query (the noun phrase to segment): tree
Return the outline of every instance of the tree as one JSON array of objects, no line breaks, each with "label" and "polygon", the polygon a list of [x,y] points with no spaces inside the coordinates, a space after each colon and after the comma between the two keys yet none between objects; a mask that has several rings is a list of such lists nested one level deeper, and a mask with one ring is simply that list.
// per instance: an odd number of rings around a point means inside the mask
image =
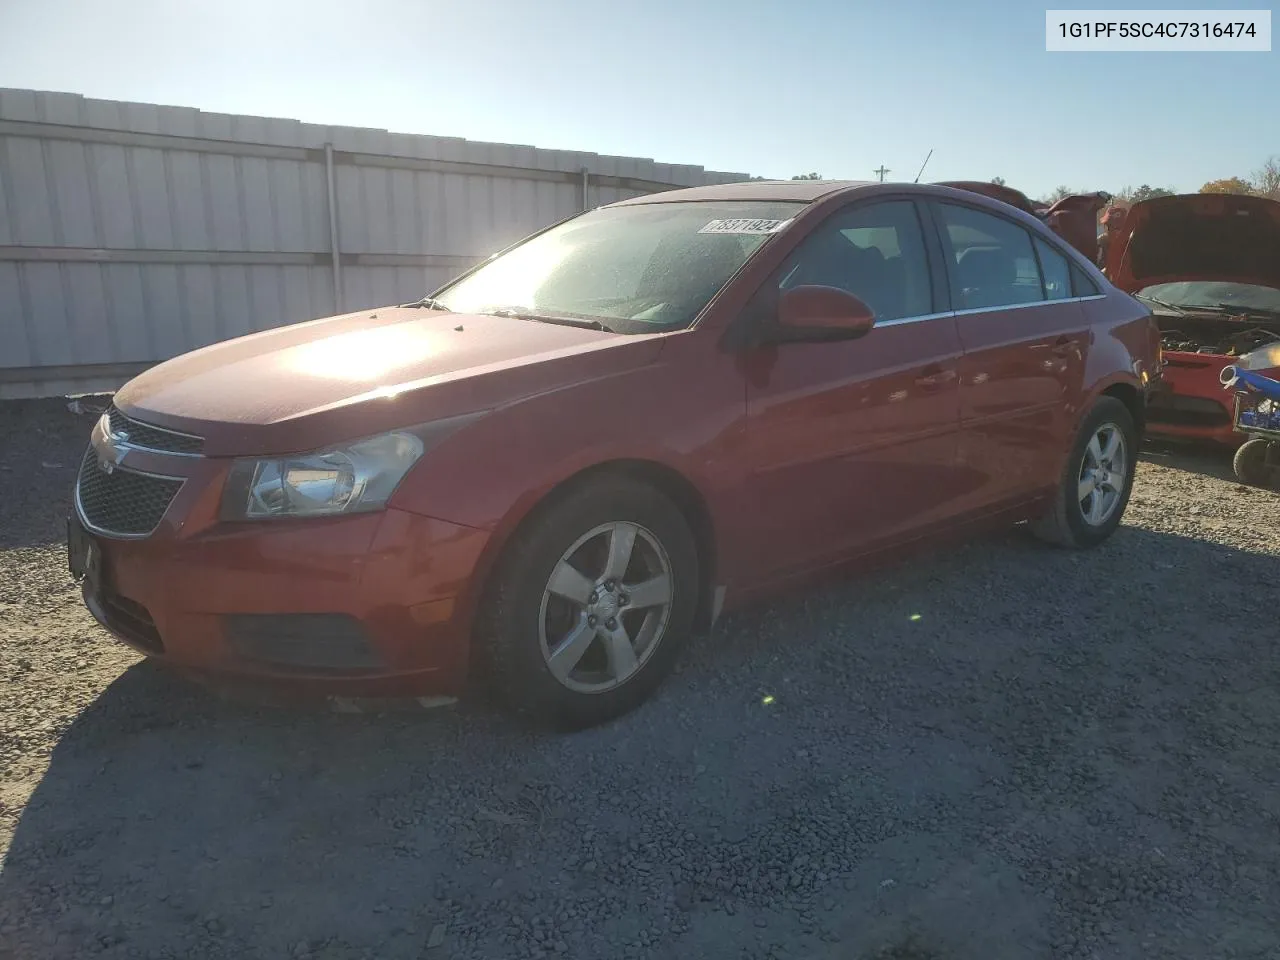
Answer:
[{"label": "tree", "polygon": [[1059,185],[1046,197],[1042,200],[1047,204],[1051,205],[1068,196],[1073,195],[1076,191],[1064,185]]},{"label": "tree", "polygon": [[1175,195],[1173,191],[1168,189],[1152,187],[1146,183],[1136,188],[1127,186],[1117,192],[1116,197],[1131,203],[1135,203],[1158,197]]},{"label": "tree", "polygon": [[812,171],[811,173],[794,176],[790,179],[795,180],[822,180],[823,178],[821,174]]},{"label": "tree", "polygon": [[1253,188],[1256,195],[1280,201],[1280,155],[1272,155],[1263,165],[1260,169],[1254,172],[1251,178]]},{"label": "tree", "polygon": [[993,177],[990,181],[991,184],[999,186],[1006,186],[1006,182],[1004,178],[997,176],[998,177]]},{"label": "tree", "polygon": [[1253,184],[1238,177],[1231,177],[1205,183],[1200,189],[1199,193],[1212,194],[1231,194],[1248,195],[1254,192]]}]

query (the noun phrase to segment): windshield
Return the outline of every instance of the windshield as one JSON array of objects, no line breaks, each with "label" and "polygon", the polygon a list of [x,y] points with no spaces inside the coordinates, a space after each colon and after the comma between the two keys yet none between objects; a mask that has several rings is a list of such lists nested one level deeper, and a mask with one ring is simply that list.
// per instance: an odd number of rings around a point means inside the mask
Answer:
[{"label": "windshield", "polygon": [[1185,281],[1157,284],[1145,288],[1137,295],[1186,309],[1198,307],[1207,307],[1213,309],[1237,309],[1243,312],[1252,310],[1269,313],[1280,313],[1280,290],[1272,287],[1232,282],[1202,281]]},{"label": "windshield", "polygon": [[582,215],[534,237],[432,295],[441,306],[458,313],[495,313],[596,320],[615,332],[636,333],[685,328],[755,251],[804,205],[798,202],[660,202],[600,209]]}]

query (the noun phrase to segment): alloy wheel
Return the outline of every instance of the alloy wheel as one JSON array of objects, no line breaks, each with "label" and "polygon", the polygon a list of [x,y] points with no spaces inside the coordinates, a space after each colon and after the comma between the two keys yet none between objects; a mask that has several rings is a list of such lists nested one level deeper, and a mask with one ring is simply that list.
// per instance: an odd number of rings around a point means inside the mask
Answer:
[{"label": "alloy wheel", "polygon": [[1120,427],[1113,423],[1102,423],[1095,431],[1085,449],[1078,477],[1078,503],[1084,522],[1094,527],[1102,526],[1111,518],[1122,500],[1128,475],[1129,461],[1125,437]]},{"label": "alloy wheel", "polygon": [[651,532],[638,524],[620,521],[599,525],[579,538],[558,560],[544,589],[539,616],[539,637],[544,661],[554,677],[567,688],[582,693],[599,693],[616,687],[635,675],[658,647],[667,629],[673,602],[672,564],[663,546]]}]

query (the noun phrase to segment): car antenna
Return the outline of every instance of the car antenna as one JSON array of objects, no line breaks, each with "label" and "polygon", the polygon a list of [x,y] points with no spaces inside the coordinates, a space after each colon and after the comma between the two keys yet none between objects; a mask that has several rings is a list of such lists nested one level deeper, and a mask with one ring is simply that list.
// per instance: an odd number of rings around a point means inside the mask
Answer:
[{"label": "car antenna", "polygon": [[920,178],[932,155],[933,149],[931,147],[913,183],[918,183]]}]

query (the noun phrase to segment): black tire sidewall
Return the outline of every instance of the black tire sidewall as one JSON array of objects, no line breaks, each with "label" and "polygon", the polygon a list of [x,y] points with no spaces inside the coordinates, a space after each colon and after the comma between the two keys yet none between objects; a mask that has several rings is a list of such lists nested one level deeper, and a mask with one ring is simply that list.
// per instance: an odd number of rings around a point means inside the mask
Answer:
[{"label": "black tire sidewall", "polygon": [[[1138,447],[1138,432],[1132,415],[1123,402],[1111,397],[1101,397],[1083,420],[1064,472],[1060,495],[1064,500],[1066,522],[1075,543],[1083,547],[1093,546],[1107,539],[1121,523],[1131,494],[1136,474]],[[1112,423],[1121,429],[1126,445],[1126,478],[1120,501],[1106,522],[1096,527],[1085,520],[1076,494],[1080,469],[1087,445],[1098,430],[1107,423]]]},{"label": "black tire sidewall", "polygon": [[1271,478],[1271,471],[1266,462],[1269,441],[1264,438],[1252,438],[1240,446],[1236,451],[1233,458],[1233,469],[1238,479],[1243,483],[1256,486],[1267,486]]},{"label": "black tire sidewall", "polygon": [[[484,667],[506,704],[559,727],[577,728],[599,724],[634,709],[651,694],[670,671],[693,626],[698,601],[699,571],[697,544],[679,509],[666,497],[650,486],[623,478],[610,478],[578,489],[542,511],[518,533],[506,553],[485,602],[490,614],[482,619],[479,638],[484,648]],[[579,537],[601,524],[628,521],[643,527],[663,546],[672,567],[673,602],[668,624],[659,644],[637,673],[615,688],[598,694],[569,690],[554,677],[543,658],[539,636],[539,618],[544,590],[554,566]]]}]

